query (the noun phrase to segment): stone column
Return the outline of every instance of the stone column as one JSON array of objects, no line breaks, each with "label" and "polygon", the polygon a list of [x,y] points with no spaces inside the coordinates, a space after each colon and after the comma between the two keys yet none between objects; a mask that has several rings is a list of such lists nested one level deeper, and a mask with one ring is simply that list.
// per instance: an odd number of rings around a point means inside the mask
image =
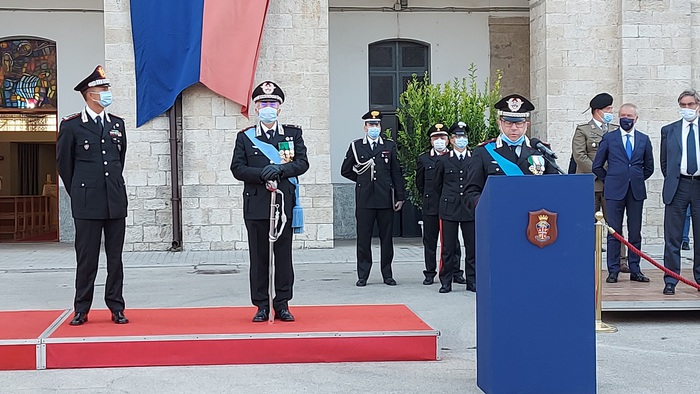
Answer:
[{"label": "stone column", "polygon": [[588,107],[590,99],[599,92],[608,92],[619,100],[620,90],[620,60],[619,19],[620,3],[602,0],[539,0],[532,3],[530,15],[531,69],[533,76],[531,83],[531,96],[536,109],[533,119],[532,135],[548,141],[559,155],[559,165],[566,169],[571,151],[571,140],[576,123],[587,122],[590,118],[590,113],[583,113]]}]

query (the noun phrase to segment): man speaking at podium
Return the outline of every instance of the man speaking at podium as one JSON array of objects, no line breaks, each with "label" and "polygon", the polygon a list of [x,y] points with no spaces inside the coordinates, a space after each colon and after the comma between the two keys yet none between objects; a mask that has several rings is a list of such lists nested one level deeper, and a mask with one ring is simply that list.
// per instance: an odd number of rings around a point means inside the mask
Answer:
[{"label": "man speaking at podium", "polygon": [[536,108],[527,98],[517,94],[513,94],[503,98],[494,105],[499,114],[498,125],[501,133],[497,138],[485,141],[474,150],[468,173],[467,187],[466,191],[471,205],[471,209],[475,209],[489,175],[531,175],[556,174],[557,170],[545,158],[543,152],[532,146],[529,138],[525,135],[529,125],[530,112]]}]

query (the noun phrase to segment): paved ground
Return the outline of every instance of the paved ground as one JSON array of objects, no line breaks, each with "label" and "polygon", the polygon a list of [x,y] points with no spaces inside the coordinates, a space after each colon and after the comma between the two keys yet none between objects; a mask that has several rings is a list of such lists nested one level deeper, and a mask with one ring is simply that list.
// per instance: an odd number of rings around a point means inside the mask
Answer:
[{"label": "paved ground", "polygon": [[[0,393],[82,392],[87,393],[120,392],[178,393],[223,392],[248,393],[433,393],[477,393],[475,369],[475,296],[461,289],[448,294],[438,294],[438,285],[422,286],[422,247],[418,240],[397,240],[394,268],[397,287],[383,285],[376,263],[368,287],[355,288],[354,246],[353,242],[338,242],[334,250],[295,250],[296,287],[293,304],[374,303],[405,303],[441,333],[442,361],[421,363],[364,363],[108,369],[0,372]],[[620,331],[616,334],[599,334],[597,340],[599,393],[700,393],[700,313],[661,313],[604,315],[604,321],[617,325]],[[135,252],[125,254],[125,295],[128,307],[158,307],[248,305],[247,252]],[[72,244],[0,244],[0,310],[70,308],[73,295],[74,259]],[[103,308],[104,269],[99,271],[95,308]],[[655,257],[662,255],[659,247],[644,248]],[[650,290],[661,291],[662,284],[651,283]],[[542,371],[542,378],[547,379],[547,371]]]}]

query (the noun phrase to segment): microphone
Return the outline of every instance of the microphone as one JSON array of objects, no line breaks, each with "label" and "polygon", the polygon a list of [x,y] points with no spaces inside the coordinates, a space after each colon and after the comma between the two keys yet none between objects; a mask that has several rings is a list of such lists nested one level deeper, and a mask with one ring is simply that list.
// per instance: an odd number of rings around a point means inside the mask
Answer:
[{"label": "microphone", "polygon": [[555,159],[557,159],[558,158],[555,152],[552,151],[552,150],[542,143],[540,139],[536,138],[531,138],[530,141],[532,145],[533,146],[540,151],[545,154]]}]

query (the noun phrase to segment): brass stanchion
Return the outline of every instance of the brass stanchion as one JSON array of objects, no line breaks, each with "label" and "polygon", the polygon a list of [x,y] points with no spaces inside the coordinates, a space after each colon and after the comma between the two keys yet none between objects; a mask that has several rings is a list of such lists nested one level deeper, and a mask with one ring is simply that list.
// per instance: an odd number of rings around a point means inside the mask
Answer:
[{"label": "brass stanchion", "polygon": [[596,236],[595,247],[595,267],[596,273],[595,277],[596,287],[596,315],[595,328],[596,332],[609,333],[614,333],[618,331],[616,327],[605,323],[602,320],[602,245],[603,235],[605,232],[605,224],[602,222],[603,218],[603,213],[599,211],[595,213],[596,224],[595,238]]}]

